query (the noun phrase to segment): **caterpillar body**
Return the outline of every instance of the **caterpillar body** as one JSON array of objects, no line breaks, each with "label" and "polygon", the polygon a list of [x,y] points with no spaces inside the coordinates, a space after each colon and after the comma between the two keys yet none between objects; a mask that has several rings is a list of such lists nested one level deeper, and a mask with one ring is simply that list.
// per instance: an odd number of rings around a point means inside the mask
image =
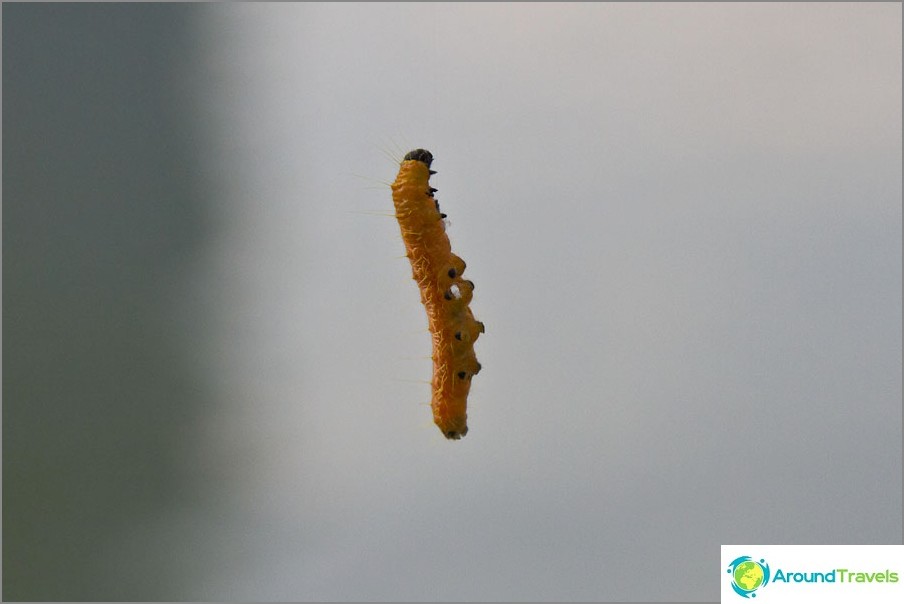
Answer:
[{"label": "caterpillar body", "polygon": [[430,169],[433,157],[429,151],[417,149],[405,154],[396,181],[391,185],[395,212],[412,269],[426,312],[433,345],[433,369],[431,406],[435,423],[446,438],[457,440],[467,433],[467,398],[472,377],[482,369],[474,351],[474,343],[485,330],[483,323],[475,319],[469,306],[474,288],[473,282],[462,278],[466,263],[451,251],[451,245],[445,230],[445,218],[434,195],[437,190],[429,185],[429,176],[436,173]]}]

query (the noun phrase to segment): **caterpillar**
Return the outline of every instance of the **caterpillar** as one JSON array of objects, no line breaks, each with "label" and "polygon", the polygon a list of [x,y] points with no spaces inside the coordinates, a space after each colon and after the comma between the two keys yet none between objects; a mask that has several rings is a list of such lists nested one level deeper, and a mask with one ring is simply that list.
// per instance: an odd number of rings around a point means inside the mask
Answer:
[{"label": "caterpillar", "polygon": [[449,239],[445,231],[445,218],[434,195],[438,190],[429,185],[429,177],[437,172],[430,169],[434,157],[428,150],[416,149],[405,155],[395,182],[391,186],[395,212],[412,269],[413,278],[419,287],[422,302],[426,311],[433,347],[433,369],[431,406],[435,423],[446,438],[457,440],[467,434],[467,401],[472,377],[482,369],[474,351],[474,343],[485,330],[483,323],[475,319],[469,305],[473,296],[474,283],[461,277],[466,267],[464,260],[452,253]]}]

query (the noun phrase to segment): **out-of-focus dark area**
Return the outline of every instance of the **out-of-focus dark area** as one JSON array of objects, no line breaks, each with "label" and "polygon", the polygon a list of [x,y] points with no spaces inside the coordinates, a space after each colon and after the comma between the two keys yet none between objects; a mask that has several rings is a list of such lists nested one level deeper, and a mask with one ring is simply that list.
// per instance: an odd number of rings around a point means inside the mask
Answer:
[{"label": "out-of-focus dark area", "polygon": [[[3,600],[178,600],[186,579],[172,555],[177,545],[155,538],[154,526],[194,495],[179,458],[206,397],[182,346],[184,318],[178,319],[176,293],[185,274],[184,259],[197,250],[205,229],[203,204],[196,174],[200,143],[191,113],[190,68],[196,48],[193,24],[200,7],[180,4],[3,4]],[[119,547],[129,534],[140,536],[129,547]]]}]

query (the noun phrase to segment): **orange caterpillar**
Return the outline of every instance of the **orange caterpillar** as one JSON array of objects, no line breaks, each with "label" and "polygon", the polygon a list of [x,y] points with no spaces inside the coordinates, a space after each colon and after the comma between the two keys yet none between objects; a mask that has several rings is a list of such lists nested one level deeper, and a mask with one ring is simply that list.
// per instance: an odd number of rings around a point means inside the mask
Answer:
[{"label": "orange caterpillar", "polygon": [[481,368],[473,349],[474,342],[484,330],[484,324],[475,319],[469,307],[474,287],[473,282],[462,278],[466,263],[451,251],[450,242],[445,232],[445,217],[433,195],[438,190],[429,186],[433,156],[428,150],[416,149],[405,155],[395,182],[391,185],[396,214],[411,265],[414,279],[418,285],[427,316],[433,343],[432,409],[435,423],[448,439],[460,439],[468,432],[466,408],[471,379]]}]

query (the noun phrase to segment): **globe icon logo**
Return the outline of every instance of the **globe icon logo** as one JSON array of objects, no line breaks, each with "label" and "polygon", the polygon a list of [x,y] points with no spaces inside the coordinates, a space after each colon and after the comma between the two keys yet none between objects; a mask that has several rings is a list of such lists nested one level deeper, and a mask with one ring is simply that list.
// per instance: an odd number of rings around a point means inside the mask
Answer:
[{"label": "globe icon logo", "polygon": [[764,577],[764,573],[760,565],[751,561],[747,561],[738,565],[733,574],[735,583],[747,591],[753,591],[761,585]]},{"label": "globe icon logo", "polygon": [[770,578],[770,574],[769,565],[762,559],[757,561],[748,556],[742,556],[735,559],[728,567],[727,572],[732,577],[732,588],[739,595],[746,598],[752,598],[756,597],[756,591],[766,585]]}]

